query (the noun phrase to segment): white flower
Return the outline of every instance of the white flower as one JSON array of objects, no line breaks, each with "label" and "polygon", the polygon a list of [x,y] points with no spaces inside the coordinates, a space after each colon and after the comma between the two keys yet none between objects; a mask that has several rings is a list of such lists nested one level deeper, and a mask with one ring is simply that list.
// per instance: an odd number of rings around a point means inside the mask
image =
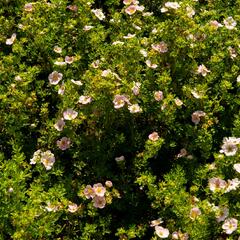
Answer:
[{"label": "white flower", "polygon": [[195,15],[195,12],[193,8],[189,6],[186,7],[186,12],[188,17],[191,18]]},{"label": "white flower", "polygon": [[140,89],[141,83],[139,82],[134,82],[134,86],[132,87],[132,91],[134,95],[138,95],[140,91]]},{"label": "white flower", "polygon": [[206,115],[206,113],[202,111],[198,111],[200,110],[193,112],[192,117],[192,122],[196,124],[200,124],[199,123],[201,119],[201,117],[207,116]]},{"label": "white flower", "polygon": [[107,76],[112,75],[112,71],[109,69],[105,70],[103,70],[101,76],[104,77],[109,77]]},{"label": "white flower", "polygon": [[183,103],[179,98],[175,98],[177,99],[174,99],[175,104],[178,106],[182,106],[183,104]]},{"label": "white flower", "polygon": [[166,228],[164,228],[160,226],[155,226],[155,232],[157,235],[158,236],[161,238],[168,238],[169,234],[169,230]]},{"label": "white flower", "polygon": [[12,38],[7,39],[6,41],[6,45],[12,45],[16,38],[16,33],[13,33],[11,37]]},{"label": "white flower", "polygon": [[158,91],[154,92],[154,98],[156,101],[160,101],[163,100],[163,92],[161,91]]},{"label": "white flower", "polygon": [[123,95],[115,95],[113,102],[114,104],[114,108],[117,109],[122,108],[125,104],[126,103],[130,104],[129,103],[129,101],[127,97]]},{"label": "white flower", "polygon": [[88,31],[92,29],[93,28],[95,27],[90,25],[85,25],[83,29],[84,31]]},{"label": "white flower", "polygon": [[116,41],[111,44],[113,45],[123,45],[125,43],[121,41]]},{"label": "white flower", "polygon": [[49,212],[56,212],[58,210],[58,206],[54,205],[49,202],[47,202],[47,206],[44,208]]},{"label": "white flower", "polygon": [[124,39],[130,39],[136,36],[136,34],[132,34],[128,33],[127,36],[123,36]]},{"label": "white flower", "polygon": [[76,118],[78,114],[78,112],[77,112],[72,109],[67,109],[67,110],[63,112],[63,116],[65,120],[72,120]]},{"label": "white flower", "polygon": [[72,213],[76,212],[78,209],[78,208],[77,204],[73,203],[72,203],[68,205],[68,211]]},{"label": "white flower", "polygon": [[178,2],[166,2],[165,5],[166,8],[175,9],[175,10],[179,8],[180,8],[180,6]]},{"label": "white flower", "polygon": [[121,162],[125,160],[125,157],[123,156],[119,156],[121,157],[116,157],[115,160],[117,162]]},{"label": "white flower", "polygon": [[219,178],[214,177],[214,178],[209,179],[209,182],[208,182],[210,190],[214,192],[222,189],[225,189],[227,185],[226,181]]},{"label": "white flower", "polygon": [[60,119],[54,124],[54,128],[59,131],[62,131],[64,126],[65,126],[65,123],[63,119],[64,118]]},{"label": "white flower", "polygon": [[34,157],[30,159],[30,164],[33,165],[37,163],[37,161],[40,161],[41,155],[41,150],[38,150],[34,152],[33,156]]},{"label": "white flower", "polygon": [[155,69],[159,66],[156,64],[152,64],[150,60],[146,60],[146,62],[145,62],[147,66],[153,69]]},{"label": "white flower", "polygon": [[199,216],[200,214],[201,216],[201,212],[199,208],[197,207],[195,207],[191,209],[190,212],[190,218],[193,220]]},{"label": "white flower", "polygon": [[222,224],[222,228],[226,234],[232,234],[232,232],[233,232],[237,229],[238,221],[237,219],[233,218],[229,218],[225,220],[223,226]]},{"label": "white flower", "polygon": [[62,53],[62,48],[57,46],[54,46],[54,52],[58,53]]},{"label": "white flower", "polygon": [[238,149],[237,144],[239,144],[238,141],[238,139],[233,137],[231,139],[231,137],[229,138],[224,138],[223,143],[224,143],[221,147],[220,153],[224,153],[227,156],[233,156],[237,153]]},{"label": "white flower", "polygon": [[239,174],[240,172],[240,163],[236,163],[238,164],[234,164],[233,167]]},{"label": "white flower", "polygon": [[101,9],[95,9],[91,10],[99,20],[101,20],[105,19],[105,15],[103,13]]},{"label": "white flower", "polygon": [[59,66],[63,66],[67,64],[65,61],[55,61],[54,64]]},{"label": "white flower", "polygon": [[137,104],[133,104],[133,105],[128,106],[128,108],[131,114],[132,113],[138,113],[142,112],[142,111],[141,107]]},{"label": "white flower", "polygon": [[210,20],[210,25],[215,28],[217,29],[218,27],[222,27],[224,26],[217,21],[216,20],[212,20],[211,22]]},{"label": "white flower", "polygon": [[57,141],[57,145],[60,149],[64,151],[65,150],[69,148],[71,144],[71,142],[70,138],[64,137],[62,138],[61,139]]},{"label": "white flower", "polygon": [[62,84],[59,89],[58,92],[59,95],[63,95],[65,91],[65,86],[66,85]]},{"label": "white flower", "polygon": [[53,165],[55,162],[55,158],[53,153],[50,152],[52,151],[47,150],[49,151],[42,152],[41,155],[41,163],[43,163],[44,167],[45,165],[46,170],[50,170],[53,166]]},{"label": "white flower", "polygon": [[151,45],[154,50],[159,52],[160,53],[166,53],[168,51],[168,47],[166,43],[162,41],[158,44],[153,44]]},{"label": "white flower", "polygon": [[100,197],[103,197],[104,196],[106,192],[106,188],[104,187],[103,186],[101,183],[98,183],[93,185],[93,189],[96,195]]},{"label": "white flower", "polygon": [[193,90],[191,90],[191,94],[197,99],[201,99],[203,96],[203,92],[202,91],[198,91],[195,89]]},{"label": "white flower", "polygon": [[237,24],[237,23],[231,16],[229,17],[224,20],[224,24],[226,28],[230,30],[234,29]]},{"label": "white flower", "polygon": [[139,52],[145,57],[149,56],[148,55],[148,53],[145,49],[141,49]]},{"label": "white flower", "polygon": [[97,68],[99,67],[100,62],[101,61],[97,60],[93,62],[92,62],[91,66],[96,69]]},{"label": "white flower", "polygon": [[51,75],[50,73],[48,77],[50,84],[55,85],[57,85],[61,80],[63,76],[63,74],[59,73],[56,71],[52,72]]},{"label": "white flower", "polygon": [[82,86],[83,85],[81,81],[79,79],[78,81],[71,79],[71,82],[79,86]]},{"label": "white flower", "polygon": [[153,12],[143,12],[142,15],[144,17],[148,17],[153,15]]},{"label": "white flower", "polygon": [[132,26],[137,30],[141,30],[141,27],[133,23]]},{"label": "white flower", "polygon": [[65,61],[68,65],[69,64],[73,63],[74,59],[74,57],[72,56],[67,56],[65,57]]},{"label": "white flower", "polygon": [[202,64],[198,66],[197,73],[200,74],[205,77],[207,74],[208,73],[211,71],[209,70]]},{"label": "white flower", "polygon": [[163,223],[162,219],[160,218],[156,220],[152,220],[150,226],[153,227],[154,227],[161,224],[162,223]]},{"label": "white flower", "polygon": [[79,97],[78,103],[80,103],[85,105],[91,102],[92,100],[93,99],[89,96],[83,96],[83,95]]},{"label": "white flower", "polygon": [[227,181],[227,187],[225,191],[225,192],[229,192],[233,190],[235,190],[239,187],[240,183],[239,179],[237,178],[230,180]]},{"label": "white flower", "polygon": [[152,133],[148,136],[149,140],[154,141],[154,142],[158,140],[159,138],[159,136],[157,132],[154,132]]},{"label": "white flower", "polygon": [[217,222],[219,222],[224,221],[227,217],[229,213],[229,209],[226,207],[221,207],[215,206],[214,209],[215,212],[216,210],[216,218]]}]

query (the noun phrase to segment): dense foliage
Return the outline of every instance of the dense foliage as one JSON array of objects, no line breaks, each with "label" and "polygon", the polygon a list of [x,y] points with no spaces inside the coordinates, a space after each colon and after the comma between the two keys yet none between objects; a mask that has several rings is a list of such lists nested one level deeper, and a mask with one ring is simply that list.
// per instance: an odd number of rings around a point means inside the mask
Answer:
[{"label": "dense foliage", "polygon": [[24,0],[0,0],[0,203],[0,239],[121,239],[191,239],[195,240],[238,239],[240,232],[239,224],[240,216],[240,150],[240,40],[239,36],[240,20],[240,0],[184,0],[177,2],[169,2],[161,0],[74,0],[37,0],[31,3]]}]

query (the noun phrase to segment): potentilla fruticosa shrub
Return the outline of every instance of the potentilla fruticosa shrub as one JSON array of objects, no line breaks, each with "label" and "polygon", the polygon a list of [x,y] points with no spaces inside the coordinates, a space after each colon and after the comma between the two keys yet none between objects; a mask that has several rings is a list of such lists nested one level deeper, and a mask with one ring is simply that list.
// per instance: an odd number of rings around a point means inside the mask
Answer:
[{"label": "potentilla fruticosa shrub", "polygon": [[2,0],[0,4],[0,125],[0,239],[151,239],[209,240],[216,239],[238,239],[240,234],[239,222],[240,218],[240,116],[240,43],[239,39],[240,17],[240,1],[200,0],[165,1],[159,0],[108,0],[104,1],[80,0],[37,0],[33,2],[22,0]]}]

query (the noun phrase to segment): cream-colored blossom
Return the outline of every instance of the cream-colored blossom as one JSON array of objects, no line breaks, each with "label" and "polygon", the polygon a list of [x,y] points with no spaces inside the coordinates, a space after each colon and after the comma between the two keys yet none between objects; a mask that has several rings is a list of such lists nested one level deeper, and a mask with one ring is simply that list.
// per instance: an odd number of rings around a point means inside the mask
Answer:
[{"label": "cream-colored blossom", "polygon": [[77,80],[70,79],[72,80],[70,81],[76,85],[81,86],[83,85],[81,81],[79,80],[75,81]]},{"label": "cream-colored blossom", "polygon": [[85,25],[83,29],[84,31],[88,31],[92,29],[93,28],[95,27],[90,25]]},{"label": "cream-colored blossom", "polygon": [[133,15],[137,10],[137,5],[131,5],[125,9],[125,12],[129,15]]},{"label": "cream-colored blossom", "polygon": [[93,185],[93,189],[96,195],[100,197],[103,197],[104,196],[106,192],[106,188],[104,187],[103,186],[101,183],[98,183]]},{"label": "cream-colored blossom", "polygon": [[60,119],[54,124],[54,128],[59,131],[62,131],[65,125],[65,123],[62,117],[61,119]]},{"label": "cream-colored blossom", "polygon": [[34,152],[33,156],[34,157],[30,159],[30,164],[33,165],[37,163],[39,160],[40,162],[41,156],[41,150],[38,150]]},{"label": "cream-colored blossom", "polygon": [[125,36],[122,37],[125,39],[130,39],[135,37],[137,35],[135,34],[131,34],[129,33]]},{"label": "cream-colored blossom", "polygon": [[6,41],[6,45],[12,45],[16,39],[16,35],[17,37],[16,33],[13,33],[10,39],[9,37]]},{"label": "cream-colored blossom", "polygon": [[159,218],[155,220],[153,220],[151,221],[150,226],[153,227],[160,225],[160,224],[164,222],[161,220],[163,219]]},{"label": "cream-colored blossom", "polygon": [[72,109],[68,109],[63,112],[63,116],[65,120],[72,120],[76,118],[78,114],[78,112],[77,112]]},{"label": "cream-colored blossom", "polygon": [[233,167],[239,174],[240,172],[240,163],[236,163],[238,164],[234,164]]},{"label": "cream-colored blossom", "polygon": [[145,57],[149,56],[148,55],[148,53],[145,49],[141,49],[139,52]]},{"label": "cream-colored blossom", "polygon": [[93,62],[92,62],[91,66],[96,69],[97,68],[99,67],[100,61],[101,60],[97,60]]},{"label": "cream-colored blossom", "polygon": [[76,212],[78,209],[78,208],[77,204],[73,203],[70,203],[68,206],[68,211],[72,213]]},{"label": "cream-colored blossom", "polygon": [[235,28],[237,24],[237,23],[233,18],[231,15],[230,17],[229,17],[225,19],[224,20],[224,24],[227,29],[231,30]]},{"label": "cream-colored blossom", "polygon": [[94,14],[99,20],[104,20],[105,18],[105,16],[101,9],[95,9],[91,10]]},{"label": "cream-colored blossom", "polygon": [[116,41],[111,44],[113,45],[124,45],[124,42],[120,41]]},{"label": "cream-colored blossom", "polygon": [[183,104],[183,103],[179,98],[175,98],[177,99],[174,99],[175,104],[178,106],[182,106]]},{"label": "cream-colored blossom", "polygon": [[223,145],[221,147],[220,153],[224,153],[227,156],[233,156],[237,153],[238,149],[237,144],[239,144],[238,141],[238,139],[234,137],[229,137],[231,138],[224,138],[223,141]]},{"label": "cream-colored blossom", "polygon": [[200,74],[205,77],[210,71],[211,70],[209,70],[202,64],[198,66],[197,73]]},{"label": "cream-colored blossom", "polygon": [[105,197],[95,196],[93,199],[93,206],[96,208],[100,208],[100,209],[104,208],[106,204],[106,200]]},{"label": "cream-colored blossom", "polygon": [[65,150],[69,148],[71,144],[71,142],[70,138],[64,137],[61,138],[61,139],[57,141],[57,145],[60,149],[64,151]]},{"label": "cream-colored blossom", "polygon": [[231,234],[235,231],[237,230],[238,222],[238,220],[234,218],[229,218],[225,220],[223,226],[222,224],[222,228],[226,234]]},{"label": "cream-colored blossom", "polygon": [[80,103],[84,105],[85,105],[92,102],[92,98],[89,96],[83,96],[83,95],[79,97],[78,103]]},{"label": "cream-colored blossom", "polygon": [[115,160],[117,162],[121,162],[125,160],[125,157],[123,156],[119,156],[121,157],[116,157]]},{"label": "cream-colored blossom", "polygon": [[94,190],[91,185],[87,185],[84,190],[84,194],[87,199],[92,198],[96,195]]},{"label": "cream-colored blossom", "polygon": [[226,207],[220,207],[216,206],[215,205],[214,210],[216,213],[216,218],[217,222],[219,222],[223,221],[227,218],[229,213],[229,209]]},{"label": "cream-colored blossom", "polygon": [[68,65],[69,64],[73,63],[74,59],[74,57],[72,56],[67,56],[65,57],[65,61]]},{"label": "cream-colored blossom", "polygon": [[188,6],[186,8],[186,12],[188,17],[191,18],[195,15],[195,11],[192,7]]},{"label": "cream-colored blossom", "polygon": [[55,85],[57,85],[59,82],[60,81],[62,80],[63,74],[59,73],[56,71],[52,72],[51,75],[50,73],[48,77],[50,84]]},{"label": "cream-colored blossom", "polygon": [[193,112],[192,117],[192,122],[196,124],[200,124],[199,123],[201,119],[201,118],[206,116],[206,113],[202,111],[198,111],[200,110]]},{"label": "cream-colored blossom", "polygon": [[62,53],[62,48],[58,46],[54,46],[54,52],[58,53]]},{"label": "cream-colored blossom", "polygon": [[132,91],[134,95],[139,95],[140,91],[141,83],[139,82],[134,82],[134,86],[132,87]]},{"label": "cream-colored blossom", "polygon": [[201,216],[201,212],[199,208],[197,207],[195,207],[191,209],[190,212],[190,218],[193,220],[199,216],[200,214]]},{"label": "cream-colored blossom", "polygon": [[108,180],[105,182],[105,186],[109,188],[111,188],[113,185],[112,181]]},{"label": "cream-colored blossom", "polygon": [[31,3],[26,3],[24,6],[24,10],[27,12],[32,12],[33,10],[33,4]]},{"label": "cream-colored blossom", "polygon": [[221,190],[225,190],[227,186],[227,185],[226,181],[219,178],[214,177],[210,179],[209,180],[208,182],[210,190],[214,192]]},{"label": "cream-colored blossom", "polygon": [[160,226],[155,226],[155,233],[156,233],[158,237],[163,238],[168,238],[169,234],[169,230],[166,228],[164,228]]},{"label": "cream-colored blossom", "polygon": [[115,110],[116,109],[122,108],[125,104],[126,103],[130,104],[129,103],[129,102],[128,98],[124,95],[115,95],[113,102]]},{"label": "cream-colored blossom", "polygon": [[55,158],[53,152],[52,154],[50,150],[48,150],[46,151],[41,153],[41,163],[45,166],[46,170],[50,170],[53,166],[55,162]]},{"label": "cream-colored blossom", "polygon": [[154,141],[154,142],[158,140],[159,138],[159,136],[157,132],[154,132],[152,133],[148,136],[149,140]]},{"label": "cream-colored blossom", "polygon": [[163,92],[161,91],[158,91],[154,92],[154,98],[156,101],[160,101],[163,100]]},{"label": "cream-colored blossom", "polygon": [[168,47],[166,43],[162,41],[158,44],[153,44],[151,45],[154,50],[160,53],[166,53],[168,51]]},{"label": "cream-colored blossom", "polygon": [[147,66],[153,69],[155,69],[159,66],[156,64],[151,64],[153,63],[149,60],[145,60],[147,61],[145,62]]},{"label": "cream-colored blossom", "polygon": [[141,107],[137,104],[133,104],[133,105],[128,106],[128,111],[129,109],[130,113],[138,113],[142,112],[142,111]]},{"label": "cream-colored blossom", "polygon": [[63,84],[59,87],[58,92],[58,94],[61,95],[63,95],[65,91],[65,85]]},{"label": "cream-colored blossom", "polygon": [[227,180],[227,186],[225,192],[229,192],[233,190],[235,190],[239,187],[240,183],[240,180],[237,178],[235,178],[231,180]]},{"label": "cream-colored blossom", "polygon": [[140,1],[134,0],[123,0],[123,2],[125,5],[136,4],[136,6],[139,2]]},{"label": "cream-colored blossom", "polygon": [[223,27],[223,25],[218,22],[219,21],[213,20],[211,22],[210,20],[210,25],[215,28],[218,29],[216,28]]}]

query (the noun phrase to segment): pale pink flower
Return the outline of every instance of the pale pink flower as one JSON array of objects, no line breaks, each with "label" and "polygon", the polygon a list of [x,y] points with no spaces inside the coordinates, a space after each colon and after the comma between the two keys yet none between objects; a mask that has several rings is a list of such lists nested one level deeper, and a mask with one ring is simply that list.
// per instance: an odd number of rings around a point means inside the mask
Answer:
[{"label": "pale pink flower", "polygon": [[177,158],[179,158],[187,156],[187,150],[184,148],[183,147],[180,151],[180,153],[178,153]]},{"label": "pale pink flower", "polygon": [[39,160],[40,162],[41,154],[41,150],[38,150],[34,152],[33,156],[34,157],[30,159],[30,163],[31,165],[35,165]]},{"label": "pale pink flower", "polygon": [[139,82],[134,82],[134,86],[132,87],[132,91],[134,95],[139,95],[140,91],[140,89],[141,83]]},{"label": "pale pink flower", "polygon": [[188,6],[186,8],[186,12],[188,17],[191,18],[195,15],[195,11],[192,7]]},{"label": "pale pink flower", "polygon": [[216,206],[215,208],[216,214],[216,218],[217,222],[219,222],[223,221],[227,218],[229,213],[229,209],[226,207],[220,207]]},{"label": "pale pink flower", "polygon": [[112,71],[109,69],[105,70],[103,70],[101,76],[103,77],[107,77],[111,75],[112,75]]},{"label": "pale pink flower", "polygon": [[172,233],[172,239],[176,240],[179,239],[178,232],[176,232],[176,231]]},{"label": "pale pink flower", "polygon": [[70,203],[68,206],[68,211],[72,213],[76,212],[78,209],[78,208],[77,204],[73,203]]},{"label": "pale pink flower", "polygon": [[206,115],[206,113],[202,111],[195,111],[194,113],[193,111],[192,118],[192,122],[196,124],[200,124],[199,123],[201,119],[201,117],[207,116]]},{"label": "pale pink flower", "polygon": [[151,64],[153,63],[149,60],[145,60],[147,61],[145,62],[147,66],[153,69],[155,69],[159,66],[156,64]]},{"label": "pale pink flower", "polygon": [[125,160],[125,157],[123,156],[119,156],[121,157],[116,157],[115,160],[117,162],[121,162]]},{"label": "pale pink flower", "polygon": [[204,93],[202,91],[198,91],[195,89],[193,90],[191,90],[191,94],[195,97],[193,98],[200,99],[203,97]]},{"label": "pale pink flower", "polygon": [[145,57],[149,56],[148,55],[148,53],[145,49],[141,49],[139,52]]},{"label": "pale pink flower", "polygon": [[154,50],[160,53],[166,53],[168,51],[168,47],[166,43],[162,41],[158,44],[153,44],[151,45]]},{"label": "pale pink flower", "polygon": [[41,153],[41,163],[45,166],[46,170],[50,170],[53,166],[55,162],[55,158],[53,152],[52,154],[50,150],[46,151]]},{"label": "pale pink flower", "polygon": [[11,37],[12,38],[7,39],[6,41],[6,45],[12,45],[14,42],[16,38],[16,33],[13,33]]},{"label": "pale pink flower", "polygon": [[58,46],[54,46],[54,52],[58,53],[62,53],[62,48]]},{"label": "pale pink flower", "polygon": [[148,136],[149,140],[154,141],[154,142],[158,140],[159,138],[159,136],[157,132],[154,132],[152,133]]},{"label": "pale pink flower", "polygon": [[87,185],[84,190],[84,194],[87,199],[95,197],[95,195],[96,195],[94,190],[91,185]]},{"label": "pale pink flower", "polygon": [[130,39],[135,37],[137,35],[135,34],[131,34],[129,33],[125,36],[122,37],[125,39]]},{"label": "pale pink flower", "polygon": [[101,183],[98,183],[93,185],[93,189],[96,195],[100,197],[103,197],[105,195],[106,189]]},{"label": "pale pink flower", "polygon": [[199,208],[197,207],[195,207],[191,209],[190,214],[190,218],[193,220],[199,216],[200,214],[201,216],[201,212]]},{"label": "pale pink flower", "polygon": [[222,224],[222,228],[226,234],[232,234],[236,229],[237,231],[238,221],[238,220],[234,218],[229,218],[225,220],[223,226]]},{"label": "pale pink flower", "polygon": [[83,95],[79,97],[78,103],[80,103],[84,105],[89,104],[87,103],[91,103],[92,99],[90,96],[83,96]]},{"label": "pale pink flower", "polygon": [[75,84],[75,85],[82,86],[83,85],[81,81],[79,79],[78,81],[71,79],[71,82]]},{"label": "pale pink flower", "polygon": [[222,27],[224,26],[217,21],[216,20],[212,20],[211,22],[210,20],[210,25],[215,28],[217,29],[218,27]]},{"label": "pale pink flower", "polygon": [[162,220],[160,217],[159,219],[153,220],[151,221],[150,226],[153,227],[160,225],[160,224],[164,222]]},{"label": "pale pink flower", "polygon": [[140,31],[141,29],[141,27],[133,23],[132,25],[135,29]]},{"label": "pale pink flower", "polygon": [[177,97],[174,101],[177,106],[182,106],[183,104],[183,102],[178,98]]},{"label": "pale pink flower", "polygon": [[109,188],[111,188],[113,185],[112,181],[108,180],[105,182],[105,186]]},{"label": "pale pink flower", "polygon": [[238,143],[237,138],[231,137],[229,138],[224,138],[223,141],[224,144],[221,147],[220,153],[224,153],[227,156],[233,156],[237,153],[238,149],[237,145]]},{"label": "pale pink flower", "polygon": [[84,31],[88,31],[92,29],[93,28],[95,27],[90,25],[85,25],[83,29]]},{"label": "pale pink flower", "polygon": [[137,10],[141,12],[144,11],[145,8],[142,4],[141,6],[137,5]]},{"label": "pale pink flower", "polygon": [[99,67],[100,62],[101,61],[98,60],[94,61],[91,65],[92,67],[96,69],[97,68]]},{"label": "pale pink flower", "polygon": [[57,141],[57,145],[60,149],[64,151],[65,150],[69,148],[71,144],[71,142],[70,138],[64,137],[61,138],[61,139]]},{"label": "pale pink flower", "polygon": [[154,98],[156,101],[160,101],[163,100],[163,92],[161,91],[158,91],[154,92]]},{"label": "pale pink flower", "polygon": [[24,10],[27,12],[32,12],[33,10],[33,4],[32,3],[28,3],[24,5]]},{"label": "pale pink flower", "polygon": [[63,66],[67,64],[65,61],[60,61],[63,59],[59,59],[59,61],[55,61],[54,64],[59,66]]},{"label": "pale pink flower", "polygon": [[78,10],[78,9],[77,5],[68,5],[67,8],[68,9],[74,12],[77,12]]},{"label": "pale pink flower", "polygon": [[128,106],[128,111],[129,109],[130,113],[138,113],[142,112],[142,111],[141,107],[137,104],[133,104],[133,105]]},{"label": "pale pink flower", "polygon": [[62,84],[59,89],[58,92],[59,95],[63,95],[65,91],[65,86],[66,85]]},{"label": "pale pink flower", "polygon": [[51,204],[53,203],[47,202],[47,206],[44,208],[49,212],[55,212],[59,210],[59,207],[56,205]]},{"label": "pale pink flower", "polygon": [[98,19],[101,20],[105,19],[105,16],[101,9],[94,9],[92,10],[91,10]]},{"label": "pale pink flower", "polygon": [[138,4],[139,2],[136,0],[125,0],[122,2],[126,5],[134,4]]},{"label": "pale pink flower", "polygon": [[114,108],[117,109],[121,108],[126,104],[124,103],[129,103],[129,101],[127,97],[123,95],[115,95],[113,102],[114,104]]},{"label": "pale pink flower", "polygon": [[210,190],[214,192],[224,189],[226,189],[227,185],[226,181],[219,178],[214,177],[210,179],[209,180],[208,182]]},{"label": "pale pink flower", "polygon": [[93,206],[96,208],[100,208],[101,209],[105,207],[106,201],[105,197],[103,197],[95,196],[93,199]]},{"label": "pale pink flower", "polygon": [[207,74],[208,73],[211,71],[209,70],[202,64],[198,66],[197,73],[200,74],[205,77]]},{"label": "pale pink flower", "polygon": [[125,12],[129,15],[133,15],[137,10],[137,5],[131,5],[125,9]]},{"label": "pale pink flower", "polygon": [[239,179],[237,178],[230,180],[227,181],[227,187],[225,191],[225,192],[229,192],[233,190],[235,190],[239,187],[240,183]]},{"label": "pale pink flower", "polygon": [[76,118],[78,114],[78,112],[77,112],[72,109],[67,109],[67,110],[63,112],[63,116],[65,120],[72,120]]},{"label": "pale pink flower", "polygon": [[74,57],[72,56],[66,56],[65,58],[65,62],[69,64],[73,63],[74,59]]},{"label": "pale pink flower", "polygon": [[165,5],[166,8],[175,9],[175,10],[179,8],[180,8],[180,6],[178,2],[166,2]]},{"label": "pale pink flower", "polygon": [[224,24],[227,29],[231,30],[235,28],[237,24],[237,23],[231,16],[229,17],[224,20]]},{"label": "pale pink flower", "polygon": [[58,130],[58,131],[62,131],[65,125],[65,123],[63,119],[64,118],[60,119],[54,124],[54,128]]},{"label": "pale pink flower", "polygon": [[239,174],[240,172],[240,163],[236,163],[238,164],[234,164],[233,167]]},{"label": "pale pink flower", "polygon": [[169,234],[169,230],[166,228],[164,228],[160,226],[155,226],[155,233],[156,233],[158,237],[163,238],[168,238]]},{"label": "pale pink flower", "polygon": [[48,77],[50,84],[55,85],[56,85],[60,82],[58,81],[61,81],[63,76],[62,74],[57,72],[58,71],[55,71],[51,73],[51,75],[50,73]]}]

